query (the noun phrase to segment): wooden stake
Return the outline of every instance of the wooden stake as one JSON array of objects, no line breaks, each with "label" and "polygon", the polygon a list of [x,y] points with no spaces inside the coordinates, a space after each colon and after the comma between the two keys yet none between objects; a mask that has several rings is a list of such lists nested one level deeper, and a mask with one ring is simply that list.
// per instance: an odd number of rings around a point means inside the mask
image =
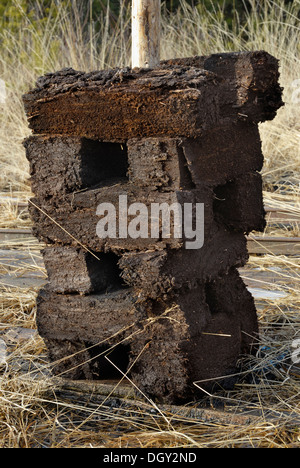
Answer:
[{"label": "wooden stake", "polygon": [[161,5],[161,0],[132,0],[132,68],[139,67],[147,67],[152,68],[158,65],[160,61],[160,27]]}]

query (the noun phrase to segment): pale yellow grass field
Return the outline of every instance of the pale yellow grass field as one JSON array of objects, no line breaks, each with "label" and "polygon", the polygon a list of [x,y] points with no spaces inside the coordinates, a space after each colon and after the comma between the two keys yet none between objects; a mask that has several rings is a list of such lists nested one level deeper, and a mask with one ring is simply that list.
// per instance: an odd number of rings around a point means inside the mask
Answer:
[{"label": "pale yellow grass field", "polygon": [[[50,378],[44,343],[35,332],[35,301],[37,289],[2,288],[0,303],[0,338],[6,337],[8,355],[0,370],[0,447],[259,447],[300,447],[300,408],[299,375],[293,372],[290,360],[292,340],[300,336],[300,296],[299,292],[300,270],[299,258],[267,255],[250,257],[249,268],[273,273],[277,270],[281,284],[265,284],[266,289],[286,293],[285,298],[257,300],[260,325],[260,346],[257,356],[243,360],[243,372],[234,390],[207,397],[201,404],[220,405],[227,411],[256,410],[260,416],[247,424],[206,422],[189,417],[175,416],[167,411],[158,412],[146,401],[136,406],[107,407],[93,396],[64,391]],[[275,120],[260,125],[265,158],[264,170],[265,199],[268,204],[299,214],[300,148],[299,95],[296,80],[300,80],[299,0],[294,1],[289,11],[284,10],[282,1],[265,1],[266,9],[259,15],[249,14],[247,24],[233,32],[228,29],[220,13],[211,16],[206,12],[193,11],[183,2],[182,10],[172,17],[163,18],[162,31],[162,58],[190,56],[232,50],[251,50],[264,49],[281,60],[281,84],[284,88],[285,107],[279,111]],[[77,12],[73,22],[62,8],[53,23],[50,19],[37,30],[25,17],[21,30],[13,34],[7,31],[1,36],[0,77],[7,85],[7,100],[0,107],[0,193],[25,200],[29,197],[28,166],[21,141],[29,134],[22,103],[22,94],[32,87],[38,76],[71,65],[74,69],[87,70],[129,65],[130,51],[129,17],[124,13],[115,32],[111,31],[104,17],[100,33],[96,33],[92,27],[84,34]],[[10,201],[1,206],[1,227],[28,227],[31,223],[27,216],[18,212]],[[42,274],[46,274],[34,259],[39,253],[36,245],[23,243],[14,246],[20,250],[32,252],[33,264],[15,267],[0,266],[0,273],[15,272],[16,276],[29,270]],[[23,340],[7,337],[7,333],[25,328],[33,331],[31,337]],[[296,227],[291,231],[267,231],[275,235],[299,235]],[[277,418],[268,419],[270,412]]]}]

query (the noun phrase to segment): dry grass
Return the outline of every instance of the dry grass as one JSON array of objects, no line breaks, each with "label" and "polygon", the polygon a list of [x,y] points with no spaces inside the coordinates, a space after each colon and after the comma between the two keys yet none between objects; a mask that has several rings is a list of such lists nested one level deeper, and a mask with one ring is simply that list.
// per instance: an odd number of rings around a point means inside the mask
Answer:
[{"label": "dry grass", "polygon": [[[18,331],[35,329],[35,309],[36,288],[1,288],[0,339],[5,341],[7,354],[0,370],[0,446],[5,448],[20,447],[252,447],[283,448],[300,447],[299,422],[300,418],[299,371],[291,363],[292,340],[300,336],[300,296],[299,291],[300,269],[299,258],[293,257],[267,255],[251,257],[248,271],[258,271],[267,275],[262,277],[260,287],[270,291],[279,291],[287,295],[274,299],[257,299],[260,328],[259,351],[255,357],[243,359],[239,379],[233,391],[220,391],[199,402],[199,406],[221,407],[230,413],[255,412],[259,418],[249,420],[248,425],[235,422],[205,421],[191,416],[175,415],[166,409],[159,409],[144,398],[134,402],[128,399],[111,398],[104,402],[98,395],[67,390],[49,376],[51,367],[47,361],[44,343],[37,333],[26,339],[18,338]],[[249,12],[247,26],[230,31],[220,13],[213,15],[192,10],[183,2],[182,11],[170,18],[163,18],[162,58],[207,54],[220,51],[265,49],[281,60],[281,82],[285,89],[286,107],[280,110],[276,119],[260,126],[265,156],[264,177],[266,203],[299,216],[299,178],[300,173],[299,114],[293,84],[300,77],[299,54],[299,0],[293,1],[287,12],[281,0],[263,2],[273,8],[264,10],[260,15]],[[50,20],[38,29],[29,24],[25,17],[19,34],[12,35],[7,29],[1,38],[0,77],[7,83],[8,97],[0,117],[0,192],[11,200],[1,204],[1,227],[28,227],[30,223],[27,214],[16,209],[12,199],[26,200],[30,195],[28,172],[22,141],[29,134],[20,95],[34,84],[36,78],[46,72],[69,66],[83,70],[121,66],[129,64],[130,50],[129,19],[125,11],[115,31],[111,31],[105,17],[99,34],[91,27],[86,36],[82,30],[79,13],[74,11],[75,21],[71,20],[62,8],[54,22]],[[14,267],[0,264],[0,274],[22,274],[30,272],[43,272],[34,259],[39,255],[37,244],[16,242],[10,248],[32,252],[32,262]],[[269,223],[265,234],[298,236],[298,222],[287,228]],[[268,275],[277,275],[278,280],[273,283]]]},{"label": "dry grass", "polygon": [[266,217],[267,224],[263,235],[269,236],[288,237],[300,237],[300,187],[295,185],[290,185],[286,191],[286,187],[281,187],[281,190],[274,192],[270,192],[264,191],[264,202],[266,207],[276,210],[276,214],[273,219],[269,211]]}]

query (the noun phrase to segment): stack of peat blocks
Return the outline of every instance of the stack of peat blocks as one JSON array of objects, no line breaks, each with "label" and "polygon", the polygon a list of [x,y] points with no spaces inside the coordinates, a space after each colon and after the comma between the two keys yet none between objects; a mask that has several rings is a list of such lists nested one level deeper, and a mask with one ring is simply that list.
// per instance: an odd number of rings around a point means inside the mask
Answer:
[{"label": "stack of peat blocks", "polygon": [[[35,195],[30,204],[34,235],[46,245],[43,254],[49,283],[40,291],[37,302],[37,322],[40,335],[44,338],[56,374],[73,379],[108,379],[121,377],[125,372],[139,389],[153,399],[170,403],[181,402],[200,395],[200,388],[210,391],[215,384],[227,385],[241,355],[251,353],[257,339],[258,327],[254,301],[236,270],[248,261],[246,234],[254,230],[264,230],[265,222],[260,171],[264,165],[258,123],[273,119],[282,104],[282,90],[279,85],[278,61],[267,53],[261,52],[219,54],[163,62],[155,69],[119,69],[86,73],[66,69],[40,78],[35,89],[24,96],[24,103],[32,134],[24,143],[30,164],[32,189]],[[180,238],[158,236],[145,238],[100,238],[96,231],[98,222],[97,207],[104,202],[116,206],[117,221],[124,214],[119,206],[120,195],[127,195],[127,204],[142,203],[149,207],[153,203],[204,203],[204,246],[199,249],[186,249],[184,235]]]}]

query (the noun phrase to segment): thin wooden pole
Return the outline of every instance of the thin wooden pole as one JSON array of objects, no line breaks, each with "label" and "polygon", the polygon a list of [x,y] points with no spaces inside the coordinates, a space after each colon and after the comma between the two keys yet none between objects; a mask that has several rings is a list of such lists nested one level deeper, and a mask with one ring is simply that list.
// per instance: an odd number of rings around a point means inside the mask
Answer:
[{"label": "thin wooden pole", "polygon": [[160,60],[160,28],[161,6],[161,0],[132,0],[132,68],[139,67],[147,67],[152,68],[158,65]]}]

